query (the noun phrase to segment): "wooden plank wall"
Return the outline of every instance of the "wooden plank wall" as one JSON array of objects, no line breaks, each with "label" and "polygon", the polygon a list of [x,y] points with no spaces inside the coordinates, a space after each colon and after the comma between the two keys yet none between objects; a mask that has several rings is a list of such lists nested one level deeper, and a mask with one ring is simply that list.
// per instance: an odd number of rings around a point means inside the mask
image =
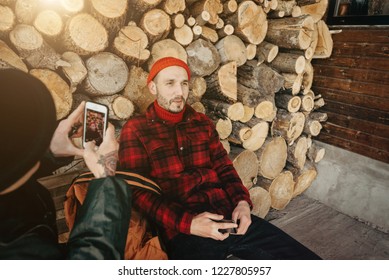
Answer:
[{"label": "wooden plank wall", "polygon": [[341,28],[343,32],[333,35],[334,47],[331,57],[327,59],[317,59],[312,62],[315,71],[312,89],[316,95],[321,94],[327,104],[319,110],[328,114],[328,120],[324,125],[322,131],[316,139],[323,142],[387,163],[389,163],[389,27],[351,28]]}]

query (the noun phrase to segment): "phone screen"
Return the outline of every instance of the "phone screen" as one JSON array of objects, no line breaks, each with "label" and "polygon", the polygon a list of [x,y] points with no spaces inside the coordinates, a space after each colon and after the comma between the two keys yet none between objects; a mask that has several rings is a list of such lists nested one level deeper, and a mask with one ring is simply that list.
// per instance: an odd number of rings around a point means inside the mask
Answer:
[{"label": "phone screen", "polygon": [[98,146],[102,143],[104,134],[105,126],[105,121],[106,117],[104,113],[93,110],[94,109],[87,108],[86,111],[85,122],[86,120],[85,129],[85,142],[94,141],[95,141],[96,145]]}]

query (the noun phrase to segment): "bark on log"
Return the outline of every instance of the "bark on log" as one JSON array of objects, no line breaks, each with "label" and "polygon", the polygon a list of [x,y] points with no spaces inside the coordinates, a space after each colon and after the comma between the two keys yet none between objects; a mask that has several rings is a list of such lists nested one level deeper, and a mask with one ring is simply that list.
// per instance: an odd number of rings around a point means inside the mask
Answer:
[{"label": "bark on log", "polygon": [[101,103],[105,105],[109,108],[109,119],[114,120],[126,120],[130,118],[133,114],[135,109],[134,104],[130,100],[123,96],[118,94],[117,94],[109,96],[99,97],[92,99],[96,102]]},{"label": "bark on log", "polygon": [[275,102],[277,107],[284,109],[292,113],[294,113],[300,110],[301,104],[302,102],[300,97],[298,96],[294,96],[289,94],[283,93],[277,93],[275,96]]},{"label": "bark on log", "polygon": [[327,113],[319,112],[313,112],[309,114],[310,119],[316,120],[320,122],[324,122],[327,121],[328,117]]},{"label": "bark on log", "polygon": [[320,0],[320,1],[314,4],[301,6],[301,13],[303,14],[307,14],[311,15],[315,23],[316,23],[322,19],[327,10],[328,6],[328,0]]},{"label": "bark on log", "polygon": [[90,11],[91,15],[97,19],[106,29],[109,35],[110,39],[114,38],[122,27],[125,25],[128,8],[128,0],[117,0],[113,3],[109,1],[101,0],[89,0]]},{"label": "bark on log", "polygon": [[246,63],[247,60],[246,47],[242,40],[238,37],[234,35],[228,35],[230,36],[226,36],[219,41],[215,45],[220,55],[220,58],[222,63],[226,63],[230,61],[235,61],[238,67],[241,66]]},{"label": "bark on log", "polygon": [[284,84],[284,80],[283,76],[271,68],[264,64],[257,65],[256,61],[252,60],[238,68],[237,75],[239,82],[243,85],[250,88],[260,90],[263,94],[268,95],[273,95],[274,93],[279,91]]},{"label": "bark on log", "polygon": [[259,103],[263,101],[263,93],[258,90],[252,89],[244,86],[239,83],[238,82],[237,91],[237,100],[241,102],[242,102],[242,104],[252,108],[255,108]]},{"label": "bark on log", "polygon": [[128,14],[128,19],[137,22],[139,22],[139,20],[145,12],[154,8],[160,4],[162,0],[134,0],[136,1],[131,1],[131,9],[129,9]]},{"label": "bark on log", "polygon": [[285,166],[287,158],[287,148],[286,141],[281,137],[276,137],[272,138],[268,137],[262,147],[255,152],[258,158],[259,165],[258,170],[258,174],[263,177],[269,179],[274,179],[278,175],[279,175]]},{"label": "bark on log", "polygon": [[44,41],[40,33],[32,26],[24,24],[18,24],[9,34],[9,38],[14,47],[16,48],[21,58],[25,60],[32,68],[47,68],[53,70],[55,70],[58,66],[63,65],[60,55]]},{"label": "bark on log", "polygon": [[129,70],[125,62],[121,58],[116,55],[112,53],[106,52],[102,52],[89,58],[86,62],[86,67],[88,70],[88,74],[83,84],[85,91],[92,96],[107,96],[115,94],[124,89],[127,83]]},{"label": "bark on log", "polygon": [[227,117],[233,121],[238,121],[242,118],[244,117],[244,108],[242,103],[238,102],[237,102],[233,104],[225,103],[221,101],[217,100],[203,99],[202,102],[206,108],[208,112],[215,112],[219,117],[223,118]]},{"label": "bark on log", "polygon": [[204,10],[205,11],[203,11],[195,18],[196,20],[197,25],[203,26],[204,25],[208,23],[210,19],[211,16],[210,16],[209,12],[208,12]]},{"label": "bark on log", "polygon": [[289,93],[289,94],[296,95],[301,91],[303,76],[303,74],[289,73],[282,73],[282,75],[284,78],[284,86],[283,84],[284,89],[280,91],[282,92]]},{"label": "bark on log", "polygon": [[199,76],[207,76],[211,74],[219,67],[220,63],[220,56],[216,48],[213,44],[202,39],[197,39],[190,44],[186,49],[188,57],[188,64],[193,74]]},{"label": "bark on log", "polygon": [[320,20],[317,24],[318,39],[316,49],[315,47],[315,52],[313,56],[314,59],[322,59],[330,57],[332,53],[333,47],[333,40],[330,32],[327,25],[326,25],[324,21]]},{"label": "bark on log", "polygon": [[277,210],[283,210],[290,201],[292,199],[294,187],[293,174],[289,171],[283,171],[272,180],[265,179],[260,177],[257,184],[265,189],[269,192],[271,199],[271,207]]},{"label": "bark on log", "polygon": [[310,118],[309,114],[307,114],[303,132],[309,135],[313,136],[317,136],[320,132],[322,128],[322,126],[320,122],[316,120]]},{"label": "bark on log", "polygon": [[288,165],[287,164],[286,169],[292,172],[295,183],[293,193],[293,197],[295,197],[300,194],[304,192],[307,188],[309,188],[317,176],[317,171],[315,166],[310,161],[306,161],[306,162],[303,169],[301,170],[292,166]]},{"label": "bark on log", "polygon": [[237,172],[244,186],[249,190],[256,182],[258,173],[258,169],[257,158],[254,152],[248,150],[238,149],[234,149],[230,151],[229,157],[232,161],[233,165]]},{"label": "bark on log", "polygon": [[34,76],[43,82],[46,86],[50,92],[55,104],[57,120],[60,120],[68,115],[72,106],[72,94],[68,85],[57,73],[51,70],[47,69],[31,69],[30,74]]},{"label": "bark on log", "polygon": [[302,169],[304,166],[307,156],[308,145],[306,137],[301,136],[290,146],[288,148],[287,157],[287,161],[292,165],[297,168]]},{"label": "bark on log", "polygon": [[167,37],[170,31],[171,27],[171,20],[169,16],[163,10],[159,9],[153,9],[146,12],[142,17],[139,25],[145,32],[149,39],[150,44],[152,44]]},{"label": "bark on log", "polygon": [[314,23],[312,17],[308,15],[303,16],[294,18],[292,17],[288,17],[280,19],[273,19],[269,20],[268,29],[265,40],[276,45],[283,48],[305,50],[310,46],[314,29]]},{"label": "bark on log", "polygon": [[253,187],[249,189],[250,198],[251,198],[253,205],[253,209],[251,210],[251,214],[261,218],[265,218],[269,211],[271,206],[271,197],[268,191],[261,187],[257,186],[253,186]]},{"label": "bark on log", "polygon": [[189,92],[188,101],[187,99],[188,104],[193,104],[193,103],[201,101],[201,100],[207,89],[207,85],[206,80],[202,77],[194,76],[189,82]]},{"label": "bark on log", "polygon": [[242,146],[244,142],[245,141],[251,137],[252,133],[252,132],[251,128],[247,126],[247,125],[240,122],[234,121],[236,122],[232,122],[232,129],[231,133],[228,137],[228,139],[231,143]]},{"label": "bark on log", "polygon": [[266,35],[268,27],[268,22],[266,18],[266,15],[262,8],[254,3],[253,1],[244,1],[239,4],[237,11],[231,16],[227,20],[226,18],[227,22],[233,25],[235,29],[235,34],[240,37],[243,41],[257,45],[261,43],[264,39]]},{"label": "bark on log", "polygon": [[25,72],[28,72],[28,68],[22,60],[7,44],[1,40],[0,41],[0,69],[16,68]]},{"label": "bark on log", "polygon": [[237,11],[238,7],[238,4],[236,0],[227,0],[223,5],[223,9],[222,14],[224,17],[228,15],[232,14]]},{"label": "bark on log", "polygon": [[149,59],[150,55],[150,52],[147,48],[149,43],[148,38],[142,29],[134,25],[128,25],[121,28],[113,42],[112,48],[114,53],[116,54],[127,62],[134,64],[139,66]]},{"label": "bark on log", "polygon": [[299,112],[294,113],[290,113],[282,109],[279,109],[271,127],[271,136],[282,136],[287,142],[290,145],[300,136],[303,131],[305,122],[305,117],[303,113]]},{"label": "bark on log", "polygon": [[0,19],[1,17],[0,26],[0,39],[5,38],[6,38],[11,30],[12,30],[16,23],[16,19],[15,15],[13,11],[10,7],[4,6],[0,6]]},{"label": "bark on log", "polygon": [[226,36],[231,35],[234,33],[234,27],[230,24],[226,24],[223,28],[218,30],[218,34],[219,38],[222,38]]},{"label": "bark on log", "polygon": [[210,15],[209,23],[214,25],[218,22],[219,16],[218,16],[223,10],[223,6],[220,1],[221,0],[201,0],[199,1],[195,1],[194,4],[188,9],[191,11],[192,15],[196,17],[197,16],[203,11],[207,11]]},{"label": "bark on log", "polygon": [[127,98],[132,101],[135,106],[135,110],[139,113],[143,114],[146,110],[149,105],[155,100],[155,96],[150,93],[146,84],[148,73],[141,68],[133,65],[129,68],[128,82],[125,87],[123,91],[123,96]]},{"label": "bark on log", "polygon": [[103,51],[108,47],[108,34],[106,30],[102,24],[89,14],[84,13],[80,13],[75,15],[68,20],[63,33],[63,44],[68,51],[72,51],[77,53],[82,56],[84,55],[87,56],[93,55]]},{"label": "bark on log", "polygon": [[207,90],[203,97],[210,99],[215,99],[230,103],[233,103],[237,101],[237,75],[236,77],[237,70],[236,61],[232,61],[222,66],[210,76],[206,78],[207,86]]},{"label": "bark on log", "polygon": [[251,127],[251,136],[243,142],[242,146],[246,149],[252,151],[256,151],[260,148],[261,148],[265,141],[268,135],[269,131],[269,124],[266,122],[259,119],[252,119],[245,124]]},{"label": "bark on log", "polygon": [[[187,62],[188,57],[187,52],[186,52],[184,47],[182,46],[177,42],[171,39],[164,39],[153,44],[151,48],[151,56],[149,60],[148,61],[148,69],[150,70],[154,62],[161,58],[170,56],[178,58],[186,62]],[[189,65],[192,73],[195,75],[193,71],[191,66]]]}]

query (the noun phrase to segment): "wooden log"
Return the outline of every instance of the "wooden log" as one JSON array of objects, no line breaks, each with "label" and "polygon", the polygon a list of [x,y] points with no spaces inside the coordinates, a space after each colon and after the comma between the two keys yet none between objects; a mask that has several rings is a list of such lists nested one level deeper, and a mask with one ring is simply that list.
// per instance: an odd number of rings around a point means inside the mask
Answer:
[{"label": "wooden log", "polygon": [[272,10],[267,13],[267,19],[276,19],[283,18],[285,15],[285,11]]},{"label": "wooden log", "polygon": [[284,78],[284,86],[283,84],[284,89],[281,91],[284,92],[289,93],[293,95],[297,95],[301,91],[303,76],[303,74],[289,73],[282,73],[282,75]]},{"label": "wooden log", "polygon": [[62,71],[69,81],[70,83],[71,92],[74,92],[77,88],[77,86],[83,82],[87,75],[87,70],[84,63],[82,59],[77,53],[71,52],[66,52],[62,54],[62,59],[71,65],[62,67]]},{"label": "wooden log", "polygon": [[149,39],[150,45],[157,41],[165,39],[168,35],[170,31],[171,27],[171,20],[169,16],[163,10],[159,9],[153,9],[146,12],[142,17],[140,21],[139,25],[145,32]]},{"label": "wooden log", "polygon": [[300,97],[298,96],[294,96],[289,94],[283,93],[277,93],[275,96],[275,103],[277,107],[284,109],[292,113],[294,113],[300,110],[301,104],[302,102]]},{"label": "wooden log", "polygon": [[40,32],[45,39],[46,40],[53,43],[57,42],[57,41],[61,34],[63,30],[63,22],[61,17],[57,12],[50,10],[44,10],[40,12],[39,12],[35,19],[33,24],[36,29]]},{"label": "wooden log", "polygon": [[218,30],[218,34],[219,38],[222,38],[226,36],[231,35],[234,33],[234,27],[230,24],[226,24],[224,27]]},{"label": "wooden log", "polygon": [[243,85],[250,88],[260,90],[263,94],[268,95],[273,95],[274,93],[279,91],[284,84],[284,78],[279,73],[268,66],[264,64],[257,65],[256,61],[252,60],[238,68],[237,75],[239,82]]},{"label": "wooden log", "polygon": [[235,148],[230,150],[229,156],[232,161],[233,165],[239,176],[242,181],[243,185],[249,190],[256,182],[258,173],[258,169],[257,158],[255,153],[251,151],[237,148]]},{"label": "wooden log", "polygon": [[150,58],[150,52],[147,48],[149,43],[147,36],[142,29],[134,25],[130,25],[128,26],[124,26],[117,35],[113,42],[112,48],[114,53],[116,54],[127,62],[138,65],[144,64],[143,63]]},{"label": "wooden log", "polygon": [[130,118],[133,114],[135,109],[134,105],[131,100],[123,96],[118,94],[113,94],[115,95],[94,98],[93,100],[96,102],[106,105],[109,109],[109,119],[114,120],[126,120]]},{"label": "wooden log", "polygon": [[59,54],[44,41],[40,33],[32,26],[24,24],[18,24],[9,34],[9,38],[14,47],[16,48],[21,58],[25,60],[32,68],[46,68],[54,70],[59,66],[64,64]]},{"label": "wooden log", "polygon": [[257,186],[253,186],[253,187],[249,189],[250,198],[253,204],[253,207],[251,211],[251,214],[261,218],[265,218],[269,211],[271,206],[271,197],[268,191],[261,187]]},{"label": "wooden log", "polygon": [[273,19],[269,20],[268,29],[266,36],[266,41],[274,44],[278,46],[283,48],[304,50],[308,48],[311,44],[314,27],[314,23],[312,17],[308,15],[303,16],[294,18],[290,17],[279,19]]},{"label": "wooden log", "polygon": [[254,111],[255,109],[248,106],[244,105],[244,114],[243,118],[240,119],[240,122],[245,123],[249,121],[253,118],[254,114]]},{"label": "wooden log", "polygon": [[228,35],[223,38],[214,45],[217,49],[220,55],[221,61],[222,63],[226,63],[230,61],[236,61],[237,67],[241,66],[246,63],[247,59],[246,49],[245,45],[242,40],[238,37],[234,35]]},{"label": "wooden log", "polygon": [[17,19],[17,22],[21,24],[32,24],[33,20],[35,19],[36,15],[39,10],[39,6],[40,4],[38,0],[17,0],[14,7],[14,11]]},{"label": "wooden log", "polygon": [[195,18],[196,20],[196,24],[202,26],[208,23],[210,19],[210,17],[211,17],[209,12],[204,10],[205,11],[203,11]]},{"label": "wooden log", "polygon": [[222,14],[224,17],[228,15],[230,15],[236,12],[238,8],[238,4],[236,0],[229,0],[223,3],[223,9]]},{"label": "wooden log", "polygon": [[293,176],[290,171],[284,171],[279,174],[272,180],[267,179],[263,178],[259,178],[257,184],[262,187],[269,192],[271,199],[271,208],[278,210],[283,210],[288,204],[293,197],[294,185]]},{"label": "wooden log", "polygon": [[318,98],[320,99],[315,99],[314,104],[314,106],[313,110],[316,110],[324,106],[325,104],[325,102],[323,98]]},{"label": "wooden log", "polygon": [[[161,58],[170,56],[178,58],[186,62],[187,62],[188,57],[184,47],[177,42],[171,39],[164,39],[153,44],[151,48],[151,56],[149,60],[148,61],[148,68],[150,71],[152,64],[153,66],[154,62]],[[192,71],[191,71],[195,76],[195,73],[193,73],[192,67],[190,67]]]},{"label": "wooden log", "polygon": [[192,31],[194,36],[194,40],[195,38],[196,40],[200,38],[200,36],[202,33],[202,26],[196,25],[192,27]]},{"label": "wooden log", "polygon": [[292,172],[295,183],[293,193],[293,197],[295,197],[300,194],[304,192],[307,188],[309,188],[317,176],[317,171],[315,166],[310,161],[306,161],[306,162],[303,169],[296,168],[290,165],[286,165],[286,169]]},{"label": "wooden log", "polygon": [[188,25],[191,27],[194,27],[196,23],[196,19],[194,17],[190,16],[186,19]]},{"label": "wooden log", "polygon": [[308,159],[314,163],[318,163],[319,162],[324,158],[325,152],[325,148],[315,144],[316,143],[312,143],[308,150],[307,155]]},{"label": "wooden log", "polygon": [[15,68],[25,72],[29,72],[27,67],[23,61],[6,43],[1,40],[0,41],[0,69],[2,69]]},{"label": "wooden log", "polygon": [[221,140],[227,139],[228,137],[232,132],[232,123],[230,119],[228,118],[221,118],[214,116],[211,117],[211,119],[215,125],[217,131]]},{"label": "wooden log", "polygon": [[207,85],[206,80],[202,77],[194,76],[189,82],[189,92],[188,101],[187,99],[188,104],[193,104],[193,103],[201,101],[201,100],[207,89]]},{"label": "wooden log", "polygon": [[253,60],[257,55],[257,45],[249,43],[250,44],[245,44],[246,46],[246,54],[247,60]]},{"label": "wooden log", "polygon": [[256,56],[260,58],[257,60],[263,60],[269,63],[274,60],[274,59],[277,55],[279,50],[278,46],[275,45],[267,42],[265,41],[264,41],[258,45],[256,55]]},{"label": "wooden log", "polygon": [[304,126],[303,132],[307,134],[312,136],[316,136],[319,135],[320,131],[321,131],[322,127],[321,123],[317,120],[311,119],[309,114],[305,114],[307,115]]},{"label": "wooden log", "polygon": [[272,11],[277,12],[281,12],[282,14],[281,18],[282,17],[288,17],[292,16],[292,13],[294,8],[297,4],[298,3],[294,0],[278,0],[277,7]]},{"label": "wooden log", "polygon": [[139,20],[145,12],[154,8],[160,4],[162,0],[133,0],[135,1],[131,1],[131,9],[128,10],[128,19],[137,22],[139,22]]},{"label": "wooden log", "polygon": [[202,102],[206,108],[208,112],[215,112],[219,117],[223,118],[227,117],[233,121],[238,121],[242,118],[244,117],[244,108],[242,103],[238,102],[231,104],[227,103],[217,100],[203,99]]},{"label": "wooden log", "polygon": [[253,1],[244,1],[239,4],[237,11],[231,15],[228,19],[226,19],[228,23],[233,25],[235,29],[235,34],[241,38],[244,42],[251,43],[257,45],[261,43],[264,39],[266,35],[268,27],[268,22],[266,18],[266,15],[262,8],[254,3]]},{"label": "wooden log", "polygon": [[223,10],[223,5],[222,5],[220,0],[201,0],[199,1],[195,1],[193,5],[189,7],[189,9],[194,17],[198,16],[200,14],[204,11],[207,11],[210,15],[209,23],[215,25],[218,21],[219,16],[218,16]]},{"label": "wooden log", "polygon": [[52,96],[55,104],[57,120],[59,120],[67,116],[70,112],[72,105],[72,94],[68,85],[57,73],[51,70],[47,69],[31,69],[30,74],[34,76],[43,82],[48,89]]},{"label": "wooden log", "polygon": [[270,64],[270,66],[280,72],[295,73],[300,74],[304,72],[305,66],[306,61],[304,57],[304,56],[288,53],[283,53],[279,52],[277,56],[275,58]]},{"label": "wooden log", "polygon": [[176,41],[183,46],[187,46],[193,41],[194,37],[192,30],[188,25],[184,24],[184,25],[178,28],[175,28],[173,32],[173,36]]},{"label": "wooden log", "polygon": [[204,105],[200,102],[196,102],[192,104],[191,103],[192,108],[196,111],[204,114],[206,113],[206,109]]},{"label": "wooden log", "polygon": [[83,83],[84,90],[91,96],[107,96],[115,94],[124,89],[127,83],[129,70],[126,64],[123,59],[116,55],[112,53],[106,52],[101,52],[86,60],[86,67],[88,70],[88,74],[86,78]]},{"label": "wooden log", "polygon": [[172,15],[176,14],[185,10],[186,6],[185,0],[167,0],[162,4],[162,8],[167,14]]},{"label": "wooden log", "polygon": [[328,120],[328,117],[327,113],[321,112],[313,112],[309,114],[309,117],[314,120],[316,120],[320,122],[324,122]]},{"label": "wooden log", "polygon": [[282,136],[287,142],[290,146],[302,133],[304,128],[305,121],[305,117],[303,113],[299,112],[294,113],[290,113],[282,109],[278,109],[276,117],[274,120],[271,127],[271,136]]},{"label": "wooden log", "polygon": [[188,57],[188,64],[193,74],[199,76],[206,76],[212,74],[215,70],[219,68],[220,62],[220,56],[216,48],[213,44],[202,39],[197,39],[190,44],[186,49]]},{"label": "wooden log", "polygon": [[301,136],[293,143],[293,144],[288,147],[287,156],[287,162],[288,162],[295,167],[301,169],[304,167],[307,156],[308,145],[307,141],[307,137]]},{"label": "wooden log", "polygon": [[240,122],[234,121],[236,122],[232,122],[232,129],[231,133],[228,137],[229,142],[233,143],[233,144],[242,146],[244,141],[245,141],[251,137],[252,133],[252,132],[251,128],[247,126],[247,125]]},{"label": "wooden log", "polygon": [[321,0],[316,3],[308,5],[301,6],[301,14],[307,14],[311,15],[315,23],[316,23],[322,19],[326,12],[328,7],[328,0]]},{"label": "wooden log", "polygon": [[264,96],[262,101],[255,107],[254,115],[258,118],[269,122],[273,121],[276,115],[277,109],[275,105],[274,96],[274,95],[270,96]]},{"label": "wooden log", "polygon": [[303,6],[313,4],[320,2],[320,0],[297,0],[297,4],[300,6]]},{"label": "wooden log", "polygon": [[263,101],[263,94],[261,91],[250,88],[247,87],[239,83],[237,85],[237,100],[241,102],[244,105],[249,107],[254,108],[261,102]]},{"label": "wooden log", "polygon": [[219,40],[218,33],[217,34],[216,30],[206,26],[202,26],[202,28],[201,37],[213,43],[215,43]]},{"label": "wooden log", "polygon": [[301,97],[301,111],[304,112],[311,112],[313,110],[314,104],[314,100],[311,95],[307,94]]},{"label": "wooden log", "polygon": [[269,131],[269,126],[268,122],[263,121],[260,119],[255,119],[255,118],[245,123],[251,128],[251,136],[242,143],[243,148],[244,148],[251,151],[256,151],[261,148],[265,141],[268,135]]},{"label": "wooden log", "polygon": [[[76,92],[72,94],[73,100],[71,110],[71,112],[75,110],[80,104],[82,102],[92,101],[92,98],[86,94],[81,92]],[[79,146],[82,147],[82,145]]]},{"label": "wooden log", "polygon": [[227,153],[228,154],[229,154],[231,149],[229,141],[226,139],[222,139],[224,140],[220,140],[220,141],[222,144]]},{"label": "wooden log", "polygon": [[179,13],[175,15],[172,18],[172,22],[174,27],[175,25],[175,28],[181,28],[185,23],[185,18],[183,14],[181,13]]},{"label": "wooden log", "polygon": [[60,7],[62,8],[61,13],[61,14],[65,16],[70,16],[79,13],[83,10],[85,5],[84,0],[59,0]]},{"label": "wooden log", "polygon": [[148,73],[141,68],[134,65],[132,65],[129,70],[128,81],[123,91],[122,95],[132,101],[135,107],[136,112],[143,114],[146,110],[149,105],[155,100],[155,96],[150,93],[146,84]]},{"label": "wooden log", "polygon": [[259,165],[258,170],[258,174],[263,177],[269,179],[274,179],[278,175],[279,175],[285,166],[287,158],[287,148],[286,141],[281,137],[274,137],[272,138],[268,137],[263,145],[255,152],[258,158]]},{"label": "wooden log", "polygon": [[80,13],[73,16],[67,21],[63,34],[63,44],[66,50],[75,52],[82,56],[90,56],[96,54],[105,50],[108,46],[108,34],[106,30],[103,25],[90,15],[85,13]]},{"label": "wooden log", "polygon": [[317,29],[318,35],[317,44],[313,57],[315,59],[322,59],[330,57],[332,53],[333,47],[333,42],[332,37],[327,25],[326,25],[324,21],[320,20],[317,24]]},{"label": "wooden log", "polygon": [[8,37],[9,32],[10,32],[15,25],[16,23],[16,17],[13,11],[10,7],[0,5],[0,19],[1,17],[0,26],[0,39]]},{"label": "wooden log", "polygon": [[207,83],[207,90],[203,97],[210,99],[215,99],[220,100],[226,102],[233,103],[237,101],[237,78],[236,74],[237,68],[235,60],[223,65],[216,71],[211,75],[205,78]]},{"label": "wooden log", "polygon": [[90,14],[100,22],[104,26],[107,31],[109,35],[110,41],[115,37],[121,28],[125,25],[128,8],[128,0],[117,0],[113,3],[108,2],[103,0],[90,0],[89,3],[90,10]]}]

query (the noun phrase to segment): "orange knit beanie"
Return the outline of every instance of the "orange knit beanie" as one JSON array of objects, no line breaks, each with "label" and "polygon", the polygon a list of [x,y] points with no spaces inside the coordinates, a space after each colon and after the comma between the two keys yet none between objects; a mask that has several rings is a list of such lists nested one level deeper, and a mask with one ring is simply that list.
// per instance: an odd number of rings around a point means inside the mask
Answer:
[{"label": "orange knit beanie", "polygon": [[149,84],[160,71],[168,67],[173,66],[177,66],[181,67],[185,69],[188,75],[188,80],[190,80],[190,70],[187,64],[183,61],[174,57],[165,57],[156,61],[153,65],[149,73],[147,80],[147,84]]}]

